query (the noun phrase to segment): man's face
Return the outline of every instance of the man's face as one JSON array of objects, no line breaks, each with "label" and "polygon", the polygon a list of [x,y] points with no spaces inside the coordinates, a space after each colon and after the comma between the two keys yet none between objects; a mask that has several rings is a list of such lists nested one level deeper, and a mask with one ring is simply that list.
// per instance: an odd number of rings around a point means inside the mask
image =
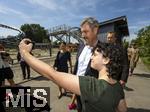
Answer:
[{"label": "man's face", "polygon": [[96,27],[92,29],[89,25],[90,24],[86,23],[82,25],[81,28],[81,32],[82,36],[86,42],[86,44],[91,45],[92,47],[93,41],[95,41],[97,37],[97,32],[98,28],[96,28]]},{"label": "man's face", "polygon": [[107,36],[107,42],[110,43],[115,43],[116,41],[116,37],[112,34],[108,33]]}]

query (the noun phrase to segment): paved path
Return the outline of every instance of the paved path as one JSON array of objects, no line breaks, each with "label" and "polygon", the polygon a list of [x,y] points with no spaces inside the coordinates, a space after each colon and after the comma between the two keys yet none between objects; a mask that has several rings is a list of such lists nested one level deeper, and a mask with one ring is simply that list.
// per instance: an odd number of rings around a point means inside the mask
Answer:
[{"label": "paved path", "polygon": [[[144,65],[140,60],[134,72],[134,75],[130,77],[129,78],[128,82],[125,88],[125,92],[127,104],[129,108],[128,107],[128,112],[150,112],[150,72]],[[46,87],[50,87],[50,102],[51,112],[69,112],[67,109],[67,104],[72,100],[68,97],[65,97],[65,96],[60,99],[57,98],[58,92],[58,87],[53,83],[47,79],[42,77],[37,73],[33,71],[32,72],[32,78],[33,79],[29,80],[22,81],[21,74],[19,74],[20,70],[20,68],[16,67],[13,68],[15,75],[15,81],[19,84],[25,86]],[[52,60],[47,59],[49,60],[46,61],[50,64],[53,64]]]},{"label": "paved path", "polygon": [[126,98],[128,107],[129,107],[128,111],[131,112],[150,112],[150,72],[141,61],[141,59],[138,63],[138,64],[134,72],[134,75],[130,77],[129,78],[128,82],[126,86],[128,86],[125,89]]}]

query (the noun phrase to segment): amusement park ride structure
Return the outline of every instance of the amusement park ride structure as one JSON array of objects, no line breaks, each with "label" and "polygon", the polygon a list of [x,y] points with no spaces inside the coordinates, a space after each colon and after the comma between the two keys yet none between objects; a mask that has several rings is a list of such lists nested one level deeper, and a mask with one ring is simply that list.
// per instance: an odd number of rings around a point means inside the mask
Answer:
[{"label": "amusement park ride structure", "polygon": [[[70,43],[71,38],[77,39],[76,40],[80,43],[84,42],[83,41],[81,37],[80,28],[76,27],[70,27],[66,25],[59,25],[61,26],[57,26],[49,29],[48,31],[49,39],[52,40],[54,39],[52,38],[55,38],[60,41],[65,41],[66,43]],[[25,33],[22,31],[18,29],[8,26],[9,25],[0,24],[0,27],[13,30],[17,31],[19,34],[20,35],[22,35],[18,38],[14,38],[14,40],[18,40],[19,38],[19,40],[24,37],[25,37]],[[5,44],[10,43],[12,43],[6,38],[2,39],[0,39],[0,42],[8,42]]]},{"label": "amusement park ride structure", "polygon": [[[126,36],[126,37],[129,36],[129,32],[128,27],[127,20],[126,16],[123,16],[119,17],[102,22],[99,23],[100,27],[99,25],[100,29],[99,32],[98,39],[103,42],[104,41],[105,43],[106,39],[106,36],[107,32],[113,31],[117,33],[118,35],[118,40],[122,41],[121,40]],[[47,30],[48,32],[49,38],[51,41],[52,43],[53,39],[54,38],[55,38],[60,41],[63,41],[67,43],[71,43],[72,42],[70,41],[75,39],[79,44],[84,42],[83,39],[82,37],[81,39],[81,32],[79,27],[72,27],[65,25],[59,25],[61,26],[56,26],[51,28]],[[15,41],[17,40],[18,40],[22,39],[25,35],[26,34],[22,31],[18,29],[8,26],[9,25],[0,24],[0,27],[9,29],[14,30],[19,32],[20,37],[14,38]],[[13,43],[12,41],[11,41],[6,38],[4,39],[0,39],[0,43],[3,42],[6,44]],[[14,42],[14,44],[15,43],[17,42]]]}]

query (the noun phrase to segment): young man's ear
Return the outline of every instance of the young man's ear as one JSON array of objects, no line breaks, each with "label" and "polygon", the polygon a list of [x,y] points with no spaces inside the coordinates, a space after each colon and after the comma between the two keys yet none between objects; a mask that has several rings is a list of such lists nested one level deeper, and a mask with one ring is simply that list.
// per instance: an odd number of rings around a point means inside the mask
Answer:
[{"label": "young man's ear", "polygon": [[104,58],[103,62],[104,64],[108,64],[110,60],[109,58]]}]

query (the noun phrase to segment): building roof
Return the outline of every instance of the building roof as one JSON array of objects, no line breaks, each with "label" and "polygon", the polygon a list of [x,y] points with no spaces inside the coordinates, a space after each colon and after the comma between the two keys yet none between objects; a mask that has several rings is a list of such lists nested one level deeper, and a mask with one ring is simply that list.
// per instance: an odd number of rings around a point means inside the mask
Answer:
[{"label": "building roof", "polygon": [[115,24],[116,27],[117,25],[117,27],[120,31],[123,36],[129,36],[129,32],[128,27],[127,20],[126,16],[123,16],[119,17],[112,19],[102,22],[100,22],[100,27],[110,24]]}]

